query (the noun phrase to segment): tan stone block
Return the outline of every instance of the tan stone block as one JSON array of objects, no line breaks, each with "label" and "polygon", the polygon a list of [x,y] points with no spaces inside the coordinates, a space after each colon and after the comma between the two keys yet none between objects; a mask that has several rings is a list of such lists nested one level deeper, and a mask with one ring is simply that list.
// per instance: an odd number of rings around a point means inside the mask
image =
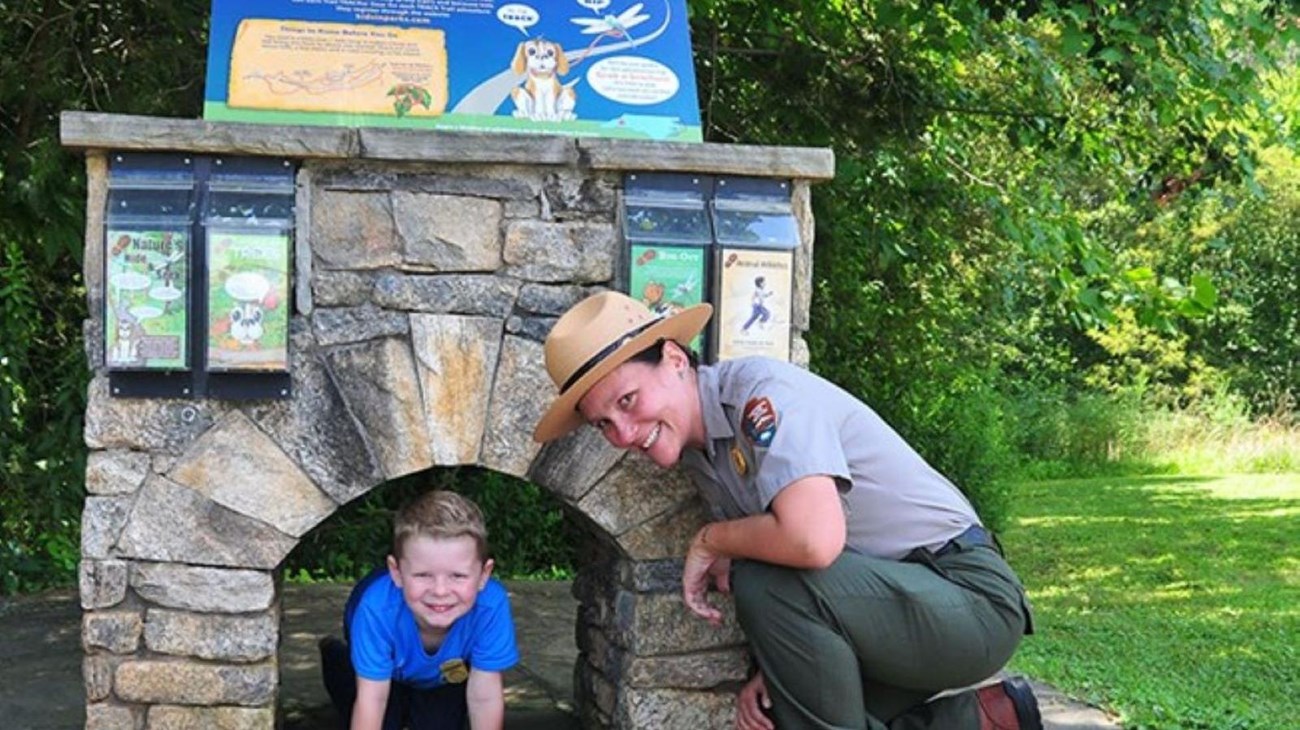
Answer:
[{"label": "tan stone block", "polygon": [[502,322],[493,318],[450,315],[411,314],[412,345],[418,367],[433,461],[439,465],[473,464],[477,462],[487,419],[487,413],[500,346]]},{"label": "tan stone block", "polygon": [[146,481],[118,541],[118,550],[125,557],[153,561],[270,569],[278,565],[296,544],[296,540],[261,521],[241,514],[214,502],[197,491],[154,475]]},{"label": "tan stone block", "polygon": [[124,661],[117,667],[114,677],[114,686],[118,697],[125,701],[152,704],[263,706],[274,702],[278,680],[275,664],[271,662],[252,665],[203,664],[178,660],[150,660]]},{"label": "tan stone block", "polygon": [[623,681],[635,688],[710,689],[726,684],[741,684],[748,678],[749,655],[746,649],[737,647],[730,649],[690,653],[672,656],[654,657],[629,656],[622,673]]},{"label": "tan stone block", "polygon": [[134,493],[143,483],[145,477],[149,474],[150,456],[146,453],[117,449],[105,451],[91,451],[87,457],[85,484],[88,493],[96,495],[122,495]]},{"label": "tan stone block", "polygon": [[312,482],[278,445],[242,413],[236,411],[228,414],[185,452],[167,475],[172,481],[185,486],[236,512],[267,523],[284,533],[296,537],[302,536],[336,509],[336,504]]},{"label": "tan stone block", "polygon": [[149,708],[147,717],[149,730],[272,730],[275,726],[275,712],[273,707],[248,708],[244,707],[187,707],[167,705],[156,705]]},{"label": "tan stone block", "polygon": [[623,727],[636,728],[690,728],[694,730],[732,730],[735,720],[734,693],[727,692],[690,691],[670,689],[648,689],[624,688],[621,693],[617,722]]},{"label": "tan stone block", "polygon": [[107,373],[99,372],[88,386],[84,433],[86,445],[93,449],[128,449],[175,454],[179,453],[209,428],[216,419],[233,408],[228,402],[214,399],[192,401],[177,399],[158,400],[113,397]]},{"label": "tan stone block", "polygon": [[132,709],[124,706],[106,703],[93,703],[86,706],[86,719],[85,730],[136,730],[141,727],[140,719]]}]

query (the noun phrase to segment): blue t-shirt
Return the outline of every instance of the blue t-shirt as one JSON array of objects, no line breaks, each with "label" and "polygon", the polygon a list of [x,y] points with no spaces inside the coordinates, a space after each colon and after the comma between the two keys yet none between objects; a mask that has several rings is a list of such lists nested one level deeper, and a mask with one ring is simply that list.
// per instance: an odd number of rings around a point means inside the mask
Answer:
[{"label": "blue t-shirt", "polygon": [[351,658],[358,677],[376,681],[389,680],[427,689],[447,684],[442,672],[443,663],[459,659],[467,668],[498,672],[512,668],[519,659],[507,590],[494,578],[490,578],[469,612],[453,623],[435,655],[424,650],[416,621],[405,602],[400,588],[394,583],[386,570],[380,569],[366,577],[354,588],[345,610],[345,625],[349,634]]}]

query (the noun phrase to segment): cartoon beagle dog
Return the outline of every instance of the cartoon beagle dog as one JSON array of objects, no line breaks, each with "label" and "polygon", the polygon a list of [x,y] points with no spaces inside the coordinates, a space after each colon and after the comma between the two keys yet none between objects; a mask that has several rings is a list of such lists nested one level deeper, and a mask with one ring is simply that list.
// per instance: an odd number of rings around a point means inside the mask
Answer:
[{"label": "cartoon beagle dog", "polygon": [[511,67],[514,73],[527,75],[525,83],[510,92],[516,106],[513,116],[538,121],[562,121],[575,119],[576,95],[572,87],[576,81],[563,86],[558,79],[569,72],[568,60],[559,44],[539,38],[522,41],[518,46]]}]

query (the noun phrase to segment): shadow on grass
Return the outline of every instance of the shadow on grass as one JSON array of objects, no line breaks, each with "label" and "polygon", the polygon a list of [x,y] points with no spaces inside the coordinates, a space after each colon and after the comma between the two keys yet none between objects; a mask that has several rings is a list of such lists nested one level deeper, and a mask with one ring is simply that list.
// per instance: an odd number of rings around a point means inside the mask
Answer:
[{"label": "shadow on grass", "polygon": [[1127,727],[1172,728],[1274,728],[1292,721],[1293,688],[1299,685],[1300,607],[1300,475],[1209,478],[1158,476],[1061,481],[1019,485],[1014,488],[1015,516],[1003,539],[1010,559],[1026,583],[1036,610],[1040,634],[1027,640],[1016,662],[1018,668],[1120,712]]}]

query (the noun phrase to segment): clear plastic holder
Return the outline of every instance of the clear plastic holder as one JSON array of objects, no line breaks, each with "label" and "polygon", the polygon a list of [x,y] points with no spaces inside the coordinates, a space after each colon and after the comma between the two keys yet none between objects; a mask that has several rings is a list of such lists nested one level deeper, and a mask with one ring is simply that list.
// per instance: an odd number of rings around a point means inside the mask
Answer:
[{"label": "clear plastic holder", "polygon": [[717,241],[720,245],[783,249],[793,249],[799,246],[799,232],[791,201],[789,183],[782,181],[741,178],[722,178],[717,181],[716,192],[711,204],[712,217]]},{"label": "clear plastic holder", "polygon": [[288,373],[288,341],[295,192],[291,167],[266,160],[242,160],[215,166],[209,185],[202,222],[206,233],[206,292],[207,298],[206,367],[212,373]]},{"label": "clear plastic holder", "polygon": [[194,209],[194,179],[189,160],[149,155],[117,156],[110,168],[104,235],[104,344],[105,366],[111,371],[184,372],[190,370],[190,311],[189,282],[192,263],[191,237]]},{"label": "clear plastic holder", "polygon": [[704,176],[676,175],[657,173],[637,173],[628,175],[625,181],[624,209],[624,232],[628,241],[706,246],[713,240],[706,203],[707,196],[712,187],[712,178]]},{"label": "clear plastic holder", "polygon": [[210,184],[203,219],[204,226],[223,226],[234,225],[257,228],[292,229],[294,225],[294,198],[292,189],[286,191],[270,186],[219,184]]}]

